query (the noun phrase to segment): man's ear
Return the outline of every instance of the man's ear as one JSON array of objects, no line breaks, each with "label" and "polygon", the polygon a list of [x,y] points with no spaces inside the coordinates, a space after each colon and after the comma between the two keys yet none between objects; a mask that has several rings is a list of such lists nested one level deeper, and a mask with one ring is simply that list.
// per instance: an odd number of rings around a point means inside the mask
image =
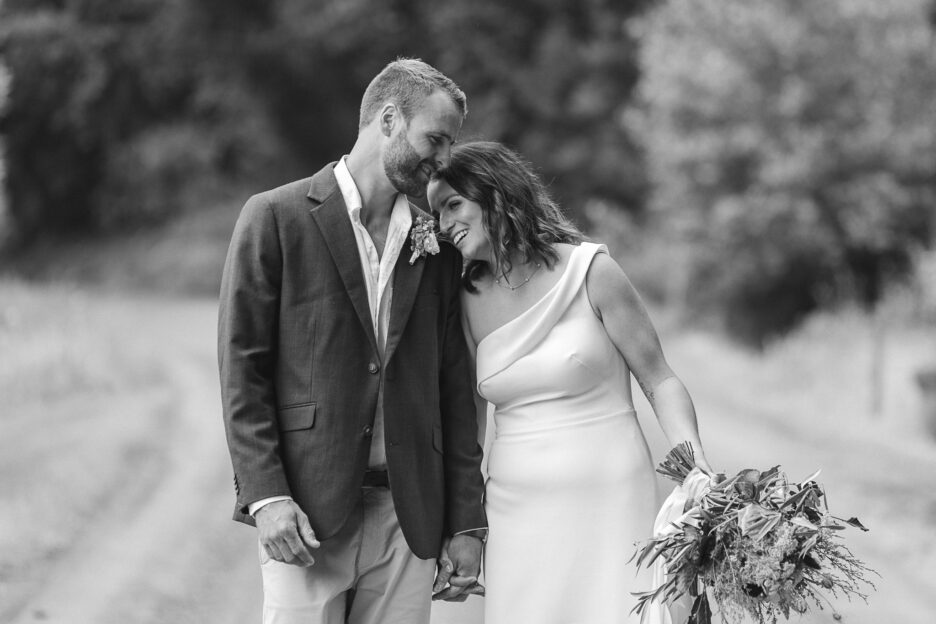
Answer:
[{"label": "man's ear", "polygon": [[389,137],[392,133],[395,127],[402,122],[402,115],[400,109],[392,102],[387,102],[381,109],[378,117],[380,130],[383,135]]}]

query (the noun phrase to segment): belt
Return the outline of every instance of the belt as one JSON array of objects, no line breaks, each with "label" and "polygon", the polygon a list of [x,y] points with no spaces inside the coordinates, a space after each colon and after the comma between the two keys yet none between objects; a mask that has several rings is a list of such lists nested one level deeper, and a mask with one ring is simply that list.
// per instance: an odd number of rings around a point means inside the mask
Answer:
[{"label": "belt", "polygon": [[362,487],[372,487],[389,488],[389,482],[387,470],[367,470],[364,475]]}]

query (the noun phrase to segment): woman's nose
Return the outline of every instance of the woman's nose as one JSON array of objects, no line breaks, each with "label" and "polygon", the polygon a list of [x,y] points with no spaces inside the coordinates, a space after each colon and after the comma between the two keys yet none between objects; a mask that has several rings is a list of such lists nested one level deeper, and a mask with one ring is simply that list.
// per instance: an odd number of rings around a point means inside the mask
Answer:
[{"label": "woman's nose", "polygon": [[452,228],[454,224],[454,220],[451,216],[447,210],[443,209],[440,212],[440,232],[443,234],[448,234]]}]

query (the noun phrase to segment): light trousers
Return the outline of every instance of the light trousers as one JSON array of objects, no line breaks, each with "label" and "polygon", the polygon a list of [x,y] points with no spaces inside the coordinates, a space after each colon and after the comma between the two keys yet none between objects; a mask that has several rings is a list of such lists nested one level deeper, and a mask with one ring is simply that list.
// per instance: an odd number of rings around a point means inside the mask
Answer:
[{"label": "light trousers", "polygon": [[389,490],[382,488],[362,488],[359,502],[348,521],[337,535],[321,542],[321,547],[311,551],[316,563],[306,568],[273,561],[260,546],[260,556],[264,595],[263,624],[428,624],[436,559],[421,560],[411,552],[401,532]]}]

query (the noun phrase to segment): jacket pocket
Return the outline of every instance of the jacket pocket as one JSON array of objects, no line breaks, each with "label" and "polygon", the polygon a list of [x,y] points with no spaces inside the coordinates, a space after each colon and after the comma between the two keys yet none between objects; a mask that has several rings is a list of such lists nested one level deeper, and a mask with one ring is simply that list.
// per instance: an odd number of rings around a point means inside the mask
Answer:
[{"label": "jacket pocket", "polygon": [[432,444],[435,450],[441,454],[443,453],[443,441],[442,430],[440,426],[434,426],[432,430]]},{"label": "jacket pocket", "polygon": [[285,432],[302,430],[312,428],[315,421],[316,403],[306,403],[280,408],[277,413],[279,430]]}]

